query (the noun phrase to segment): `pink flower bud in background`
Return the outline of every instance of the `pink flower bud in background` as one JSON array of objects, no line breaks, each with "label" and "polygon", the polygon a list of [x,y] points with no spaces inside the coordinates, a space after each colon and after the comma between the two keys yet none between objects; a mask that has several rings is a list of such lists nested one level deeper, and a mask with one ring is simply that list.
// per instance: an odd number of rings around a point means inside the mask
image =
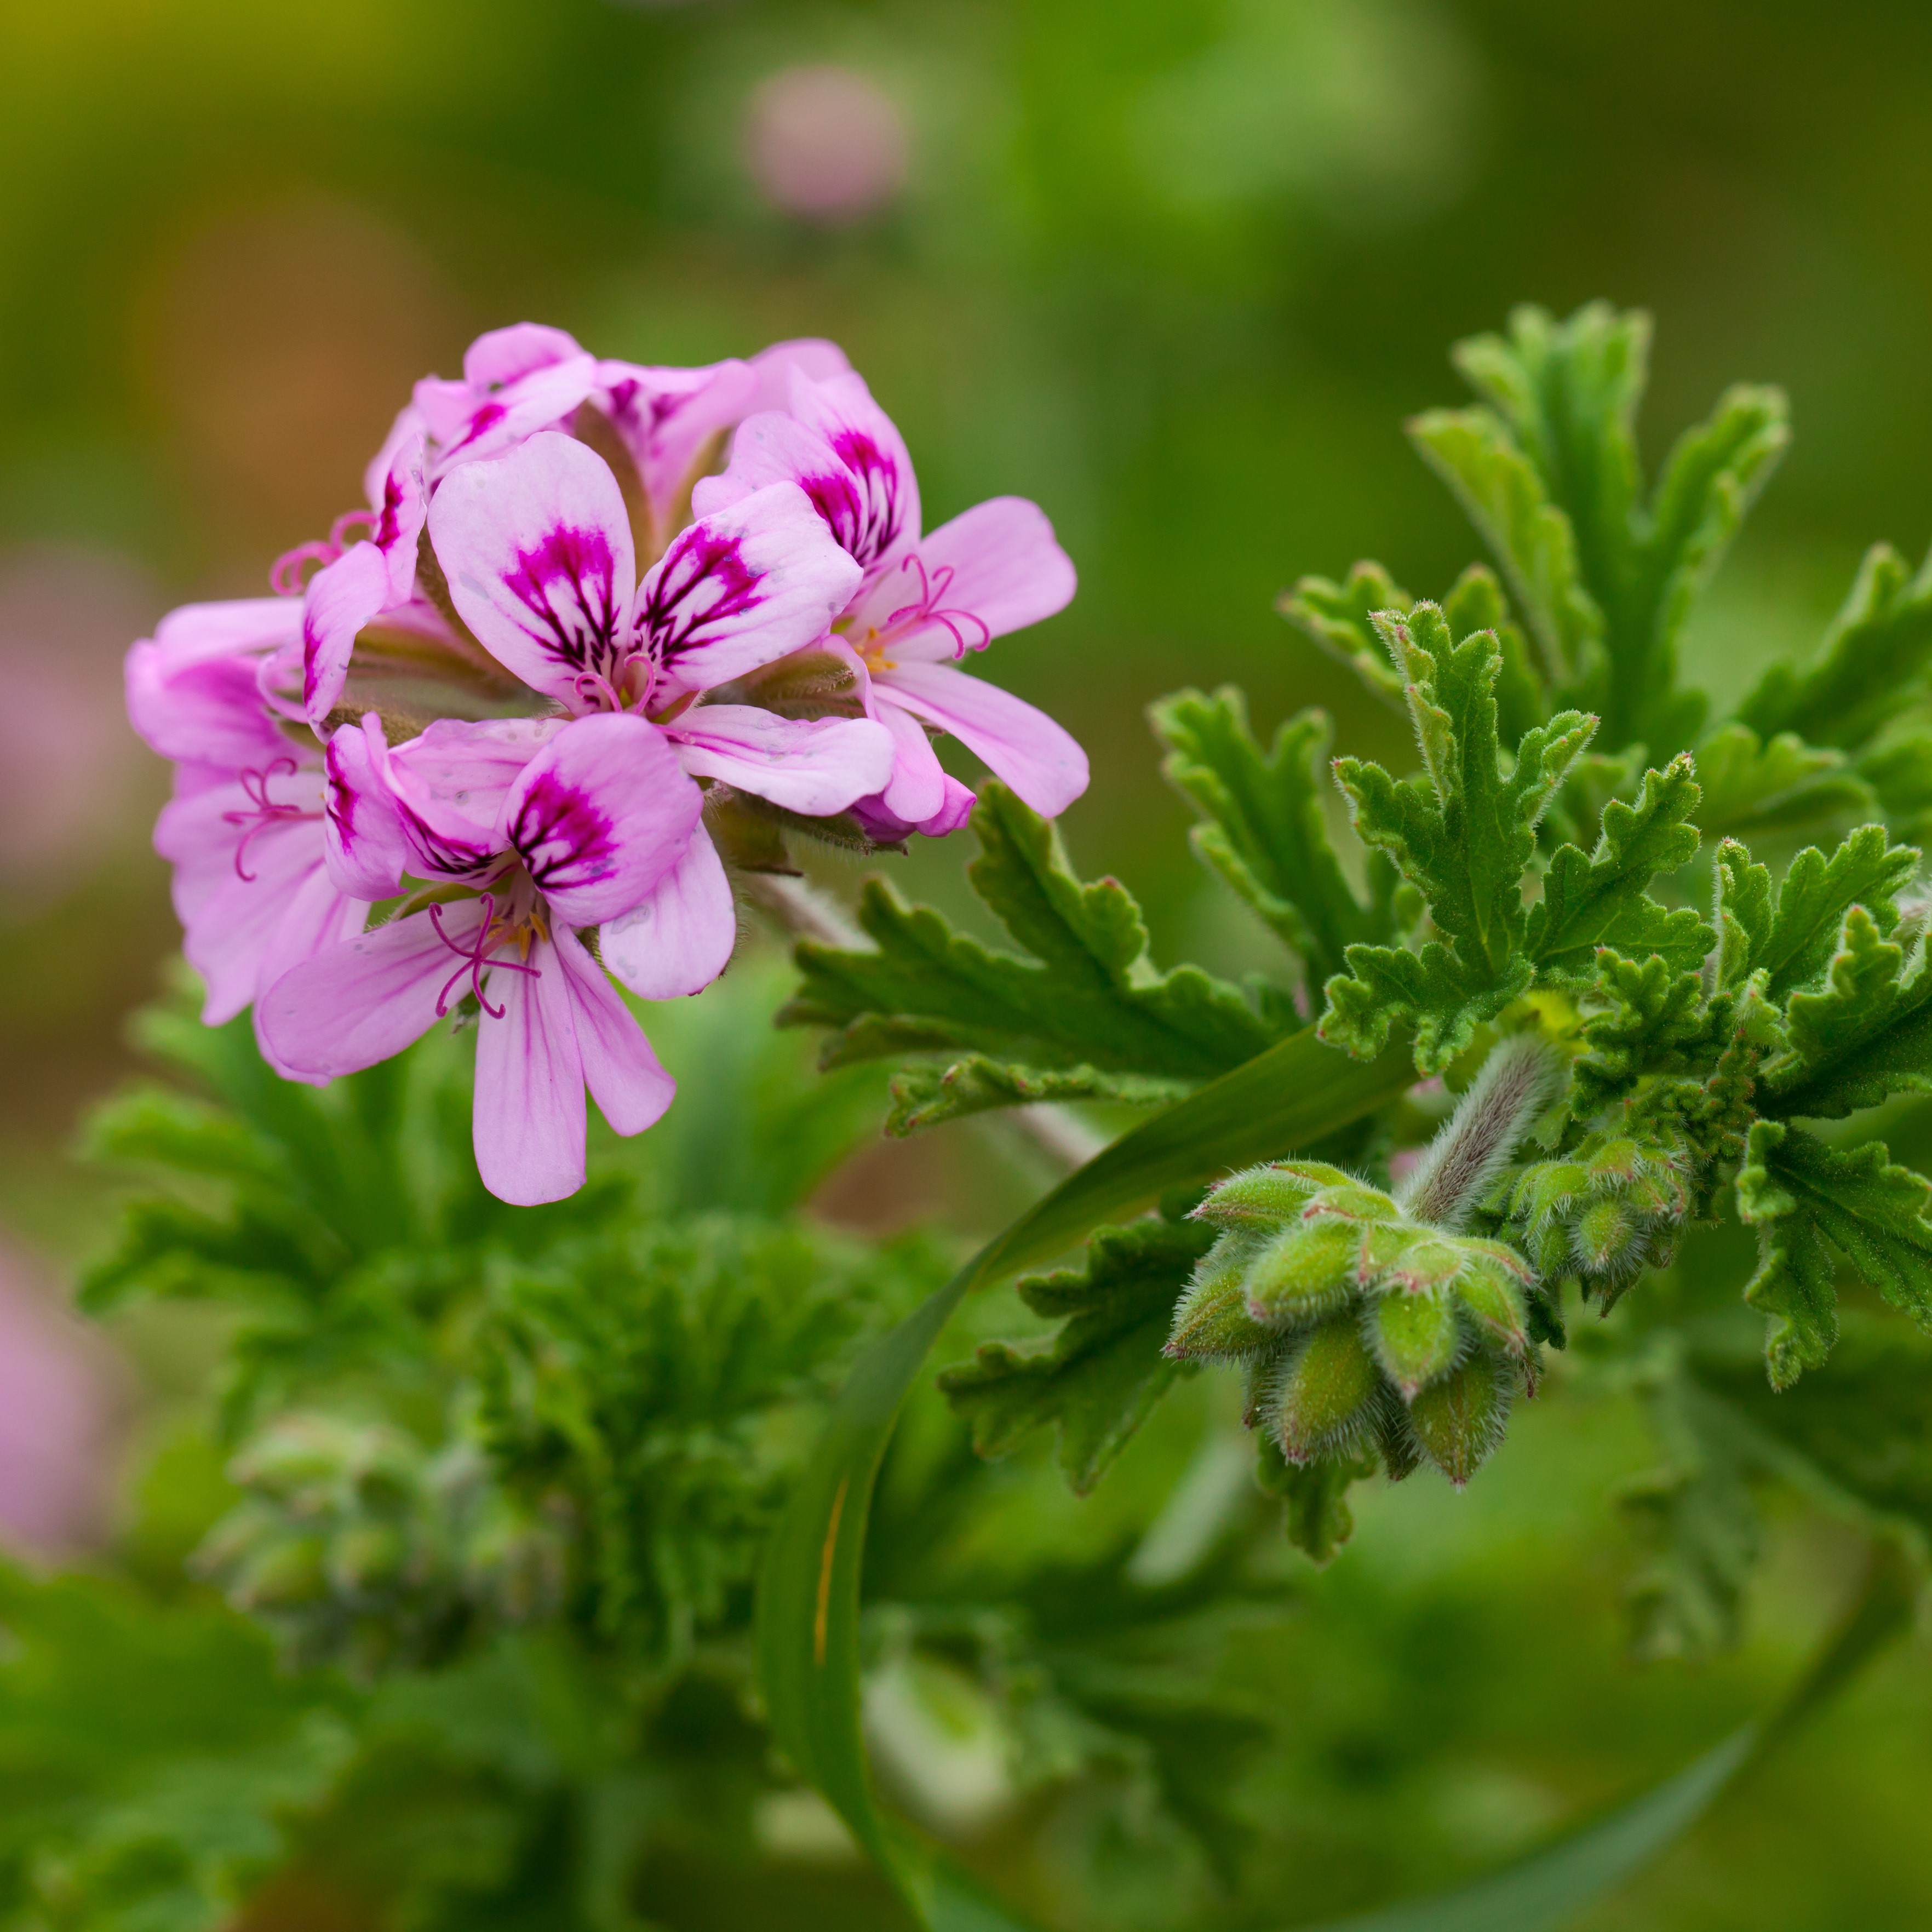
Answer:
[{"label": "pink flower bud in background", "polygon": [[33,1266],[11,1249],[0,1248],[0,1546],[18,1553],[50,1557],[70,1553],[98,1540],[104,1529],[117,1454],[121,1408],[113,1370],[98,1340],[66,1315]]},{"label": "pink flower bud in background", "polygon": [[746,133],[746,155],[754,182],[765,199],[775,209],[828,226],[853,222],[896,200],[905,185],[909,158],[907,131],[897,106],[877,85],[848,69],[826,64],[784,69],[762,82],[752,96]]}]

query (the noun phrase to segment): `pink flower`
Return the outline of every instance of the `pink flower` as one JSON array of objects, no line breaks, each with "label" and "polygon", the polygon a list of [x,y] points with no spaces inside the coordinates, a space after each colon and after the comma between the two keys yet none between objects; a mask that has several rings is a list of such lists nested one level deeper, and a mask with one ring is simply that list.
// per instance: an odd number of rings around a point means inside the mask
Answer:
[{"label": "pink flower", "polygon": [[[526,684],[571,715],[626,712],[655,719],[689,775],[722,782],[802,814],[827,817],[878,790],[892,772],[896,751],[886,730],[864,718],[785,719],[752,705],[705,701],[705,694],[821,639],[860,574],[796,485],[786,482],[752,493],[685,529],[640,580],[622,493],[609,468],[582,442],[548,434],[449,479],[432,505],[430,532],[458,614],[486,650]],[[650,998],[694,992],[722,969],[736,940],[736,915],[722,866],[700,828],[689,861],[665,886],[668,898],[640,905],[604,932],[605,962],[632,990]]]},{"label": "pink flower", "polygon": [[[153,749],[177,761],[175,799],[162,811],[154,833],[156,851],[173,863],[172,893],[187,956],[205,982],[204,1022],[221,1024],[249,1006],[284,970],[363,928],[369,908],[332,881],[325,862],[322,748],[307,733],[292,734],[263,699],[261,685],[277,664],[289,666],[299,648],[299,608],[285,598],[182,606],[162,620],[154,637],[130,648],[125,670],[129,716]],[[284,1073],[292,1072],[263,1042],[265,1053]]]},{"label": "pink flower", "polygon": [[[636,536],[650,562],[658,558],[688,517],[691,489],[717,440],[746,414],[758,396],[758,376],[751,364],[733,359],[694,370],[595,359],[563,331],[523,323],[480,337],[466,355],[462,379],[426,378],[418,383],[364,478],[370,509],[340,520],[327,541],[298,547],[278,564],[278,574],[317,560],[325,566],[308,584],[304,611],[304,710],[319,725],[340,700],[357,636],[374,620],[402,614],[405,628],[442,640],[448,635],[438,611],[417,592],[417,548],[430,498],[448,476],[465,465],[505,455],[537,434],[579,428],[593,437],[606,425],[608,454],[627,463],[635,488]],[[344,536],[367,521],[368,536],[345,550]]]},{"label": "pink flower", "polygon": [[752,415],[737,429],[727,471],[696,486],[694,507],[708,515],[786,480],[802,488],[842,547],[862,567],[862,581],[836,627],[861,680],[867,714],[892,731],[897,754],[891,781],[859,810],[878,836],[952,830],[970,809],[972,795],[943,772],[927,736],[928,726],[952,733],[1036,811],[1055,815],[1085,790],[1088,774],[1084,752],[1060,726],[1033,707],[947,662],[1058,612],[1072,598],[1076,574],[1038,506],[1017,497],[994,498],[922,536],[917,484],[903,440],[856,374],[848,370],[814,378],[793,345],[779,365],[788,386],[788,407]]},{"label": "pink flower", "polygon": [[[264,1054],[289,1076],[322,1082],[396,1053],[458,1005],[478,1016],[476,1154],[486,1184],[512,1202],[557,1199],[584,1178],[586,1089],[620,1133],[640,1132],[669,1104],[672,1087],[610,979],[651,1000],[696,992],[724,969],[736,940],[736,908],[722,860],[701,824],[706,788],[748,793],[807,818],[854,812],[884,836],[951,829],[973,796],[941,772],[926,736],[930,723],[952,729],[1033,801],[1054,810],[1084,785],[1084,759],[1050,720],[940,662],[1060,608],[1072,574],[1037,509],[1001,499],[925,538],[905,446],[832,344],[805,340],[688,370],[596,359],[563,332],[525,323],[478,338],[457,380],[420,382],[364,478],[368,504],[276,565],[277,598],[178,610],[129,654],[128,704],[138,730],[177,766],[176,794],[155,831],[214,1022],[252,1005]],[[864,716],[788,716],[752,703],[768,666],[814,648],[849,664]],[[728,434],[742,423],[730,472],[710,477]],[[386,924],[367,928],[375,904],[401,900]]]},{"label": "pink flower", "polygon": [[346,777],[370,821],[353,862],[368,868],[386,841],[399,870],[468,892],[404,908],[392,922],[319,953],[279,978],[262,1000],[262,1030],[280,1060],[316,1078],[359,1070],[401,1051],[469,994],[480,1013],[473,1137],[480,1175],[500,1198],[525,1205],[564,1198],[584,1180],[586,1088],[616,1132],[634,1135],[660,1118],[675,1091],[639,1027],[578,935],[645,904],[676,902],[704,800],[662,732],[636,714],[606,712],[568,720],[445,721],[391,752],[375,718],[339,733],[331,754],[331,789]]}]

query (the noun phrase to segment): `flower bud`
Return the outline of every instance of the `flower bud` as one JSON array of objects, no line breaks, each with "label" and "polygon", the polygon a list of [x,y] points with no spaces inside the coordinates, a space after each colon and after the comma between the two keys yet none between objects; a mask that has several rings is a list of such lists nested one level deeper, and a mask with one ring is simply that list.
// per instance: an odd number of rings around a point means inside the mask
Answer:
[{"label": "flower bud", "polygon": [[1347,1183],[1350,1178],[1342,1170],[1321,1163],[1276,1162],[1256,1166],[1238,1172],[1214,1187],[1192,1211],[1192,1216],[1231,1230],[1256,1226],[1274,1228],[1298,1215],[1312,1196],[1324,1187]]},{"label": "flower bud", "polygon": [[1245,1276],[1248,1312],[1256,1322],[1280,1328],[1300,1325],[1318,1320],[1346,1306],[1357,1291],[1355,1264],[1360,1239],[1357,1230],[1346,1222],[1330,1221],[1296,1224],[1258,1251]]},{"label": "flower bud", "polygon": [[1447,1377],[1419,1393],[1408,1408],[1408,1425],[1428,1456],[1457,1488],[1462,1487],[1503,1436],[1510,1403],[1510,1381],[1505,1372],[1490,1359],[1480,1355],[1472,1358]]},{"label": "flower bud", "polygon": [[1414,1293],[1398,1291],[1386,1294],[1371,1306],[1364,1325],[1367,1339],[1377,1360],[1405,1401],[1412,1402],[1419,1390],[1448,1373],[1458,1361],[1464,1348],[1464,1337],[1448,1292],[1438,1289]]},{"label": "flower bud", "polygon": [[1317,1454],[1339,1450],[1358,1438],[1370,1419],[1365,1412],[1378,1384],[1375,1363],[1354,1321],[1340,1318],[1317,1328],[1284,1367],[1276,1383],[1268,1424],[1286,1459],[1303,1463]]}]

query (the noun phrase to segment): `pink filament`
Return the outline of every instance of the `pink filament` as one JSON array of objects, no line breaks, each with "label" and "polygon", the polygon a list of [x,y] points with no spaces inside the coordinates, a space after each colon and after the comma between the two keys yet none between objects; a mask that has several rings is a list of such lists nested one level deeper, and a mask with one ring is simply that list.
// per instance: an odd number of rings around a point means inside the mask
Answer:
[{"label": "pink filament", "polygon": [[451,992],[467,975],[482,1011],[494,1018],[505,1018],[507,1006],[491,1006],[484,993],[480,976],[486,966],[539,977],[542,970],[526,962],[490,958],[495,907],[494,894],[484,893],[480,900],[483,916],[472,944],[466,944],[452,938],[442,928],[441,904],[432,904],[428,909],[436,935],[462,962],[440,992],[435,1009],[437,1017],[446,1017]]},{"label": "pink filament", "polygon": [[337,560],[342,554],[340,547],[326,539],[316,539],[298,545],[280,556],[272,567],[269,579],[272,591],[277,596],[293,596],[302,594],[306,587],[305,567],[311,563],[324,568]]},{"label": "pink filament", "polygon": [[[971,611],[935,608],[956,574],[954,566],[941,566],[929,579],[922,560],[914,553],[902,560],[901,569],[917,569],[922,591],[919,599],[891,614],[883,629],[888,635],[904,620],[913,618],[935,623],[946,629],[954,640],[956,657],[963,657],[969,648],[985,648],[992,641],[992,632],[985,621]],[[970,645],[959,628],[962,623],[976,626],[980,634],[975,643]]]},{"label": "pink filament", "polygon": [[277,759],[264,769],[248,769],[238,773],[238,781],[251,802],[249,808],[224,812],[224,823],[246,827],[236,848],[232,860],[237,875],[244,883],[254,883],[258,876],[247,871],[244,861],[248,846],[255,837],[273,823],[321,818],[320,811],[305,811],[298,805],[274,802],[268,796],[268,782],[280,776],[293,776],[298,767],[294,758]]}]

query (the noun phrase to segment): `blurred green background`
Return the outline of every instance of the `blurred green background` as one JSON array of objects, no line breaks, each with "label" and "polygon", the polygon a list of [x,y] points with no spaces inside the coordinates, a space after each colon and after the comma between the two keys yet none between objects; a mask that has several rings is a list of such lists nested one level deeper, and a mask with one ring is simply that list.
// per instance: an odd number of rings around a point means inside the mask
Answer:
[{"label": "blurred green background", "polygon": [[[176,601],[261,592],[268,561],[356,502],[361,468],[416,375],[454,368],[475,332],[524,316],[563,325],[601,352],[656,362],[707,360],[797,333],[836,337],[908,434],[932,523],[998,491],[1037,498],[1080,567],[1082,594],[1066,616],[998,646],[982,668],[1060,715],[1093,752],[1094,784],[1065,824],[1082,868],[1119,872],[1148,903],[1160,950],[1238,964],[1257,943],[1192,867],[1140,713],[1179,682],[1244,682],[1261,722],[1320,703],[1357,749],[1396,752],[1398,726],[1270,610],[1285,582],[1376,554],[1418,592],[1442,589],[1472,553],[1462,519],[1403,442],[1402,417],[1457,393],[1444,349],[1527,298],[1563,311],[1597,294],[1654,312],[1659,346],[1643,430],[1653,454],[1732,379],[1778,380],[1792,394],[1798,440],[1723,580],[1693,654],[1720,693],[1818,627],[1874,538],[1916,552],[1932,526],[1932,261],[1919,236],[1932,186],[1932,11],[1901,4],[1676,0],[896,0],[831,7],[754,0],[337,0],[328,8],[237,0],[14,0],[0,17],[0,1214],[11,1273],[48,1281],[93,1238],[92,1188],[63,1154],[77,1110],[124,1070],[122,1016],[154,990],[176,933],[145,831],[164,779],[118,719],[119,652]],[[1925,1922],[1932,1863],[1907,1821],[1932,1788],[1932,1676],[1904,1658],[1610,1923],[1718,1927]],[[1742,1658],[1713,1678],[1641,1679],[1649,1743],[1615,1714],[1636,1682],[1614,1654],[1614,1563],[1592,1490],[1589,1533],[1536,1543],[1470,1509],[1428,1590],[1456,1595],[1464,1621],[1584,1618],[1536,1697],[1510,1690],[1508,1727],[1563,1759],[1570,1728],[1608,1726],[1586,1793],[1670,1761],[1660,1725],[1690,1748],[1772,1680],[1821,1615],[1817,1578],[1792,1556]],[[1544,1822],[1518,1770],[1466,1798],[1474,1862]],[[1370,1525],[1349,1590],[1423,1602],[1408,1530]],[[1360,1861],[1376,1835],[1354,1816],[1326,1854],[1305,1816],[1283,1826],[1312,1888],[1288,1914],[1363,1888],[1318,1876],[1323,1858]],[[962,851],[946,846],[892,862],[914,891],[957,904]],[[1534,1497],[1534,1432],[1494,1479]],[[1344,1754],[1334,1790],[1381,1789]],[[1507,1679],[1508,1643],[1468,1638]]]}]

